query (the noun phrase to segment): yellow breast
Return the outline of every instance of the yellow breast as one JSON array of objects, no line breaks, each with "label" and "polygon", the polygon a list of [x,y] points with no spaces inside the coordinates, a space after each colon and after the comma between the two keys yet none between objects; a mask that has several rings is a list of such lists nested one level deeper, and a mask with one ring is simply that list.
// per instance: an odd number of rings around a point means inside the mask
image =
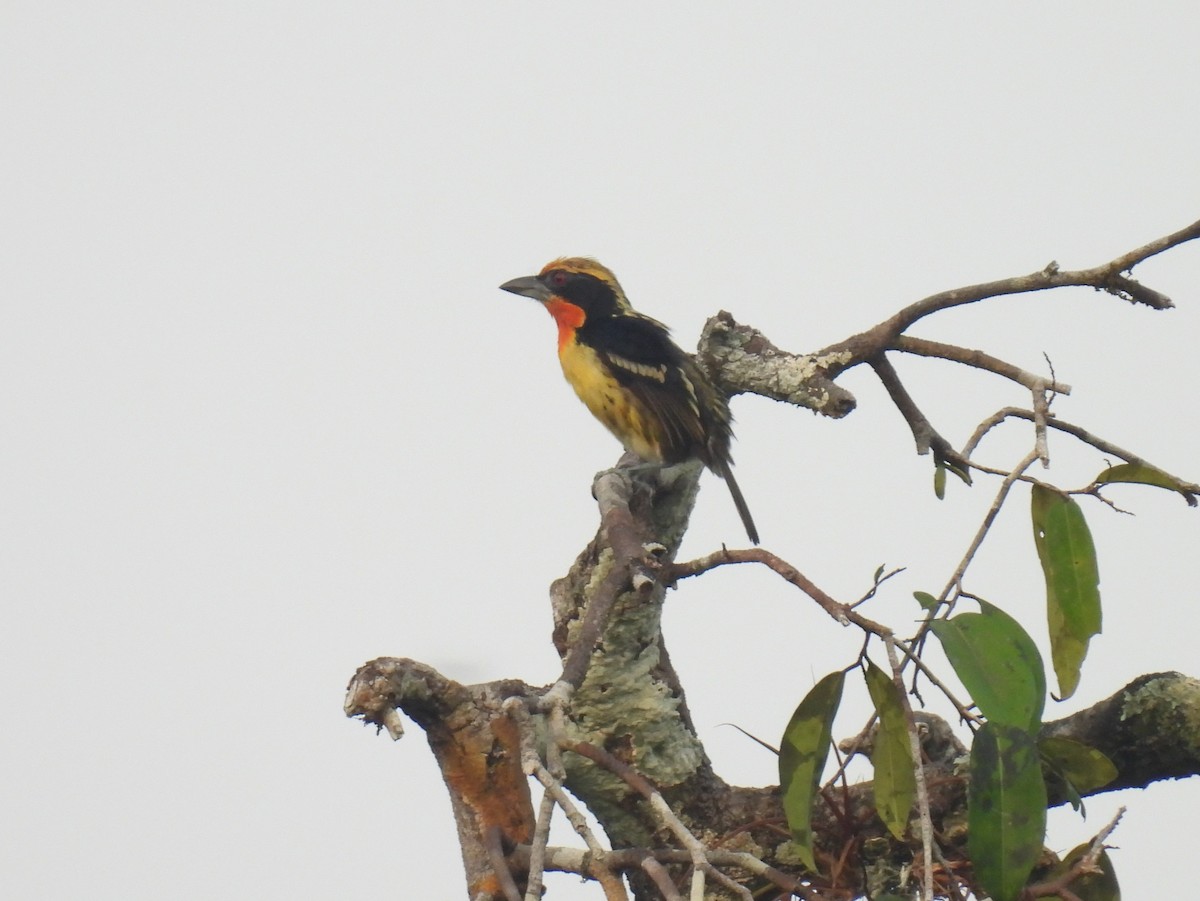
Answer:
[{"label": "yellow breast", "polygon": [[594,350],[571,337],[559,344],[559,359],[566,379],[589,410],[626,448],[649,462],[662,462],[661,440],[654,420],[646,415],[635,399],[628,394],[608,371]]}]

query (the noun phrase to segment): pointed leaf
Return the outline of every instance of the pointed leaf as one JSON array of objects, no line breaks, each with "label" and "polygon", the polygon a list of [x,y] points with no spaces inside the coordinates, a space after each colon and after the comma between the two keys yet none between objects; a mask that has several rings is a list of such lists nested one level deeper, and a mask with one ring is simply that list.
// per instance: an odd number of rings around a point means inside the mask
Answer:
[{"label": "pointed leaf", "polygon": [[1143,463],[1125,463],[1105,469],[1094,480],[1094,484],[1125,483],[1137,483],[1155,486],[1178,492],[1183,496],[1189,506],[1197,506],[1197,497],[1186,483],[1158,469]]},{"label": "pointed leaf", "polygon": [[1022,729],[989,721],[976,733],[971,752],[968,801],[969,849],[979,884],[996,901],[1015,901],[1041,853],[1046,821],[1046,793],[1035,744],[1029,733]]},{"label": "pointed leaf", "polygon": [[[959,457],[949,448],[939,448],[936,441],[931,448],[936,469],[941,471],[941,479],[944,486],[945,474],[947,470],[955,475],[966,485],[972,485],[972,480],[969,469],[969,465],[961,465],[967,461],[961,461]],[[935,482],[939,476],[935,472]]]},{"label": "pointed leaf", "polygon": [[[1096,859],[1099,872],[1080,875],[1070,882],[1067,887],[1080,901],[1120,901],[1121,895],[1116,875],[1111,860],[1103,849]],[[1049,878],[1058,878],[1071,870],[1089,849],[1089,843],[1084,843],[1071,850],[1049,874]]]},{"label": "pointed leaf", "polygon": [[1078,793],[1085,794],[1092,792],[1112,782],[1118,775],[1117,768],[1103,752],[1070,739],[1058,737],[1047,737],[1039,740],[1038,745],[1043,760],[1053,772],[1068,781]]},{"label": "pointed leaf", "polygon": [[914,591],[914,597],[924,610],[931,610],[937,607],[939,603],[938,599],[928,592],[918,591]]},{"label": "pointed leaf", "polygon": [[[1078,813],[1083,819],[1087,818],[1086,806],[1080,793],[1070,781],[1064,777],[1060,777],[1063,793],[1074,812]],[[1054,790],[1053,777],[1047,778],[1048,774],[1044,773],[1044,778],[1047,782],[1047,793],[1049,798]]]},{"label": "pointed leaf", "polygon": [[1094,545],[1081,509],[1071,498],[1042,485],[1034,485],[1032,492],[1032,517],[1035,540],[1047,587],[1047,612],[1053,663],[1059,685],[1060,699],[1071,697],[1078,685],[1081,667],[1091,637],[1101,631],[1101,612],[1098,570]]},{"label": "pointed leaf", "polygon": [[822,678],[798,705],[785,730],[780,747],[779,764],[782,805],[799,855],[809,869],[816,871],[811,824],[812,810],[831,743],[832,725],[841,699],[845,676],[844,671],[837,671]]},{"label": "pointed leaf", "polygon": [[891,834],[903,841],[916,791],[916,780],[906,717],[896,685],[888,674],[868,660],[866,674],[867,687],[879,718],[879,724],[871,757],[875,773],[873,785],[877,812]]},{"label": "pointed leaf", "polygon": [[1040,654],[1029,636],[1016,620],[993,605],[980,600],[981,613],[961,613],[950,619],[933,620],[930,628],[939,639],[952,666],[981,712],[991,721],[1033,731],[1040,722],[1046,691],[1044,668]]}]

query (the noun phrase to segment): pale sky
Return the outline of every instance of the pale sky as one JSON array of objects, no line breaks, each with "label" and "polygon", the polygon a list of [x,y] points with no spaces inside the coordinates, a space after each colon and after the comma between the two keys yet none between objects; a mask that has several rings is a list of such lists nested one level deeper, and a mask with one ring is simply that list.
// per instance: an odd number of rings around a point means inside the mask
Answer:
[{"label": "pale sky", "polygon": [[[19,899],[225,899],[462,898],[465,894],[448,800],[419,728],[395,744],[341,715],[344,686],[358,665],[378,655],[413,656],[464,682],[511,676],[546,684],[558,674],[546,591],[595,531],[591,477],[619,452],[562,381],[545,312],[495,287],[560,255],[594,255],[616,271],[635,306],[672,325],[679,343],[692,348],[706,317],[725,308],[787,350],[810,351],[857,332],[930,292],[1041,269],[1091,267],[1200,218],[1196,85],[1200,84],[1200,14],[1186,4],[797,4],[27,3],[0,4],[0,415],[0,585],[6,613],[0,635],[0,894]],[[839,423],[753,397],[735,399],[737,474],[767,546],[842,601],[861,596],[878,564],[909,567],[866,610],[901,630],[917,616],[912,590],[940,591],[996,491],[987,477],[934,499],[930,466],[869,372],[844,378],[860,409]],[[1048,357],[1074,392],[1055,411],[1191,480],[1200,477],[1194,394],[1200,375],[1200,245],[1140,266],[1134,275],[1176,299],[1179,309],[1159,314],[1086,289],[993,302],[938,317],[913,333],[981,348],[1034,370]],[[774,741],[813,680],[851,661],[861,641],[768,574],[743,568],[697,579],[668,598],[666,639],[716,770],[733,783],[775,783],[776,760],[723,722]],[[1197,676],[1194,564],[1200,517],[1170,493],[1116,486],[1109,495],[1137,518],[1085,503],[1100,555],[1106,616],[1075,698],[1046,710],[1054,718],[1095,703],[1138,674],[1175,668]],[[1192,878],[1167,858],[1200,802],[1194,782],[1090,800],[1087,820],[1056,812],[1048,844],[1065,851],[1129,805],[1112,857],[1130,898],[1175,896]],[[1003,514],[967,585],[1022,620],[1046,653],[1042,587],[1022,493]],[[896,359],[916,399],[955,444],[996,408],[1029,401],[1017,388],[943,363]],[[707,475],[684,557],[745,541],[725,488]],[[1051,480],[1083,486],[1105,461],[1053,436]],[[984,446],[985,461],[1010,467],[1030,438],[1015,424]],[[864,691],[846,701],[836,734],[857,732],[868,705]],[[558,877],[550,898],[596,898],[598,891]]]}]

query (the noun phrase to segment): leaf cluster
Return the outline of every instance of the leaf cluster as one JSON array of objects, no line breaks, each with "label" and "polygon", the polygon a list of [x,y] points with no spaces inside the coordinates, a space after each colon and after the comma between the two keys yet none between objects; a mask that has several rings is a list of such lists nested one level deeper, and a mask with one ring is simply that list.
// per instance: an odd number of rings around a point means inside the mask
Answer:
[{"label": "leaf cluster", "polygon": [[[1114,780],[1117,768],[1102,752],[1070,740],[1041,735],[1048,690],[1046,669],[1035,641],[1021,624],[998,606],[973,595],[978,611],[955,611],[955,606],[924,591],[914,595],[928,615],[924,627],[937,639],[971,702],[959,708],[974,734],[963,769],[966,775],[970,868],[957,876],[963,886],[999,901],[1017,901],[1035,874],[1083,898],[1110,901],[1119,897],[1115,873],[1102,847],[1077,849],[1048,871],[1043,863],[1048,796],[1065,797],[1082,813],[1083,797]],[[1099,571],[1095,546],[1081,507],[1070,494],[1038,482],[1030,490],[1030,516],[1037,556],[1045,580],[1047,632],[1059,700],[1070,697],[1078,687],[1091,638],[1100,632],[1102,619]],[[863,654],[858,662],[877,718],[869,747],[876,813],[888,832],[901,842],[911,838],[922,768],[916,723],[906,702],[901,666],[893,660],[892,673],[878,666]],[[832,744],[833,726],[852,667],[825,675],[801,700],[782,735],[779,759],[782,799],[797,857],[813,872],[819,871],[811,822],[823,795],[821,783]],[[1118,466],[1103,471],[1094,483],[1137,482],[1187,493],[1184,485],[1149,466]]]}]

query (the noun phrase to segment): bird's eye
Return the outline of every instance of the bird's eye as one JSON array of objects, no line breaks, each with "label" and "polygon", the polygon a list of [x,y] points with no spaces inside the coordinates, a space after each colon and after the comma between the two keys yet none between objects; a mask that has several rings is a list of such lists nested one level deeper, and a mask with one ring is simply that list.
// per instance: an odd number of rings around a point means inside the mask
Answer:
[{"label": "bird's eye", "polygon": [[562,270],[555,270],[548,274],[549,285],[554,288],[562,288],[567,284],[568,278],[568,274]]}]

